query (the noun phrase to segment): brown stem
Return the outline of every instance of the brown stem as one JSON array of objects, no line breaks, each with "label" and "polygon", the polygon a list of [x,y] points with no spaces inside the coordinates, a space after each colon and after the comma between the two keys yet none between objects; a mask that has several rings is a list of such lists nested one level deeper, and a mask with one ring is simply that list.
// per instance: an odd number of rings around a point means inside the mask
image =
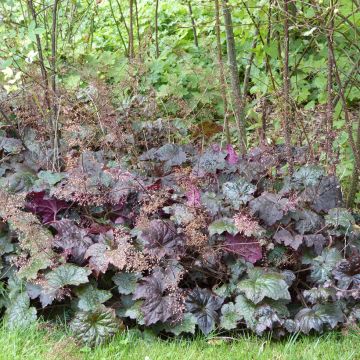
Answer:
[{"label": "brown stem", "polygon": [[252,44],[250,57],[247,64],[244,77],[243,84],[243,91],[242,98],[243,96],[243,101],[245,104],[245,99],[247,94],[250,80],[250,77],[251,69],[255,55],[254,49],[255,50],[257,43],[257,41],[258,29],[255,30],[254,38]]},{"label": "brown stem", "polygon": [[[343,84],[343,90],[345,91],[348,86],[351,82],[353,75],[357,73],[359,71],[360,63],[360,58],[355,64],[346,79],[346,80]],[[333,99],[333,108],[335,108],[337,104],[340,99],[340,94],[337,94]]]},{"label": "brown stem", "polygon": [[55,102],[56,94],[56,63],[57,41],[57,13],[59,0],[54,0],[52,19],[52,23],[51,44],[51,70],[52,72],[51,81],[53,97],[54,97],[53,105],[55,109],[54,113],[56,113],[56,100]]},{"label": "brown stem", "polygon": [[215,0],[215,22],[216,37],[217,53],[219,69],[219,76],[221,89],[221,93],[223,102],[224,110],[224,118],[225,132],[228,145],[231,143],[231,139],[229,126],[228,113],[227,90],[224,70],[224,66],[222,56],[221,42],[220,23],[220,11],[219,0]]},{"label": "brown stem", "polygon": [[53,138],[53,152],[54,150],[53,163],[54,169],[58,170],[60,168],[59,159],[59,142],[60,140],[58,128],[58,114],[59,116],[57,100],[56,75],[56,65],[57,43],[57,16],[59,0],[54,0],[52,18],[51,48],[51,64],[52,76],[51,80],[53,100],[52,124]]},{"label": "brown stem", "polygon": [[260,138],[260,142],[263,146],[264,145],[266,144],[266,132],[267,126],[268,108],[269,104],[266,98],[267,97],[263,97],[262,102],[262,106],[261,123]]},{"label": "brown stem", "polygon": [[130,59],[134,59],[135,55],[134,50],[134,39],[133,22],[134,18],[133,11],[134,0],[129,0],[130,17],[129,36],[129,55]]},{"label": "brown stem", "polygon": [[[356,165],[355,163],[354,165],[352,175],[350,188],[347,200],[347,207],[349,208],[353,207],[355,196],[357,192],[359,184],[359,174],[360,176],[359,170]],[[357,149],[360,149],[360,115],[359,113],[358,119],[357,130],[357,134],[356,145]]]},{"label": "brown stem", "polygon": [[114,10],[112,4],[112,0],[109,0],[110,10],[115,23],[115,25],[117,29],[119,36],[124,48],[126,56],[128,56],[128,50],[123,36],[122,35],[122,34],[118,20],[116,18]]},{"label": "brown stem", "polygon": [[[333,151],[332,153],[333,141],[332,131],[333,123],[333,69],[334,63],[332,55],[331,47],[333,43],[333,30],[334,26],[333,11],[333,1],[331,0],[330,19],[329,23],[327,27],[327,33],[328,55],[328,61],[327,68],[328,66],[327,79],[327,96],[326,119],[326,125],[325,123],[326,131],[325,133],[326,137],[326,148],[327,160],[329,164],[333,159]],[[335,169],[330,165],[331,172],[334,173]]]},{"label": "brown stem", "polygon": [[199,47],[197,32],[196,24],[195,19],[193,15],[192,7],[191,2],[192,1],[188,0],[188,8],[192,24],[193,33],[194,39],[194,43],[196,47]]},{"label": "brown stem", "polygon": [[3,109],[1,105],[0,103],[0,113],[3,117],[9,126],[11,123],[11,121],[9,117]]},{"label": "brown stem", "polygon": [[126,31],[128,35],[129,38],[130,34],[129,28],[126,21],[124,14],[122,10],[121,4],[120,4],[119,0],[116,0],[120,14],[122,22],[123,21]]},{"label": "brown stem", "polygon": [[223,11],[226,34],[227,45],[228,61],[230,72],[233,103],[234,112],[239,136],[239,149],[241,154],[245,154],[247,145],[246,134],[245,122],[242,120],[243,104],[240,87],[240,83],[238,73],[238,68],[236,58],[236,51],[232,20],[230,8],[227,0],[222,0]]},{"label": "brown stem", "polygon": [[[45,91],[44,92],[46,105],[49,110],[51,109],[51,102],[49,96],[49,84],[47,71],[45,65],[41,41],[39,34],[35,35],[39,59],[39,63],[43,82]],[[36,27],[38,26],[37,21],[37,15],[34,7],[33,0],[27,0],[28,6],[34,22]]]},{"label": "brown stem", "polygon": [[138,5],[137,0],[134,0],[135,7],[135,11],[136,29],[137,33],[138,47],[139,49],[138,54],[141,61],[141,40],[140,33],[139,22],[138,9]]},{"label": "brown stem", "polygon": [[290,118],[291,114],[290,105],[290,88],[289,65],[289,18],[290,16],[288,7],[290,0],[284,0],[284,57],[283,80],[283,89],[284,105],[283,118],[285,141],[286,148],[289,165],[289,173],[292,174],[293,170],[293,160],[291,146],[291,131]]},{"label": "brown stem", "polygon": [[345,125],[348,135],[348,139],[354,156],[355,162],[354,166],[356,166],[358,173],[360,170],[360,152],[355,143],[354,138],[352,132],[352,123],[349,114],[343,86],[342,85],[338,70],[337,65],[336,59],[334,55],[333,43],[331,42],[329,45],[332,56],[333,62],[333,69],[335,77],[338,87],[340,98],[342,102],[344,114],[345,121]]},{"label": "brown stem", "polygon": [[[254,17],[250,10],[246,1],[242,0],[242,2],[244,6],[247,13],[251,19],[252,22],[256,29],[256,32],[259,37],[260,41],[263,46],[265,46],[265,42],[261,34],[260,29],[260,23],[257,22]],[[270,64],[270,60],[268,55],[265,51],[265,56],[266,70],[270,77],[274,91],[277,88],[276,81],[273,75],[272,68]],[[269,27],[268,36],[270,36],[270,30],[271,26],[270,19],[270,15],[269,16]],[[271,0],[270,0],[269,7],[269,14],[272,14],[271,13]],[[267,45],[269,45],[269,42],[267,42]]]},{"label": "brown stem", "polygon": [[155,38],[156,54],[156,58],[158,58],[160,54],[159,47],[158,27],[158,16],[159,4],[159,0],[156,0],[155,11]]}]

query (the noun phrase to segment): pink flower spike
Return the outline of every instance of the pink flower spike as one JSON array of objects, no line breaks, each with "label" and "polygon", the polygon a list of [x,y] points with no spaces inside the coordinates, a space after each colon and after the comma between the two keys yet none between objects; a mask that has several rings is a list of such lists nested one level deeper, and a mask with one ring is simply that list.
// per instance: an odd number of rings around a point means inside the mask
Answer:
[{"label": "pink flower spike", "polygon": [[188,191],[186,193],[187,201],[187,205],[191,207],[198,207],[201,205],[200,198],[200,192],[198,188],[196,186],[192,185]]}]

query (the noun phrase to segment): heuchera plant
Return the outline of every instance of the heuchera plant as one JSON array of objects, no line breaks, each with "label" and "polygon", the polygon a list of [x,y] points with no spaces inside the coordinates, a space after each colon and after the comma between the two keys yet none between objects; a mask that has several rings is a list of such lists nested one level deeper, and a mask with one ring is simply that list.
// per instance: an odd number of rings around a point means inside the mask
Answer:
[{"label": "heuchera plant", "polygon": [[[122,325],[146,327],[158,333],[194,333],[197,329],[205,334],[217,329],[232,331],[246,327],[260,335],[270,331],[275,337],[294,332],[318,332],[356,322],[360,319],[360,233],[352,213],[343,207],[342,194],[337,178],[328,175],[318,166],[306,164],[303,149],[293,149],[296,168],[292,175],[284,176],[285,154],[283,147],[253,148],[241,158],[230,145],[223,150],[215,145],[201,153],[189,146],[168,144],[142,154],[137,165],[125,168],[103,152],[85,152],[78,160],[78,165],[59,174],[35,167],[31,175],[16,172],[9,161],[3,161],[0,197],[0,267],[1,271],[0,306],[9,326],[26,326],[40,315],[49,316],[49,308],[56,304],[65,309],[76,337],[91,345],[101,344],[120,329]],[[17,161],[25,163],[30,155],[26,149],[16,151]]]}]

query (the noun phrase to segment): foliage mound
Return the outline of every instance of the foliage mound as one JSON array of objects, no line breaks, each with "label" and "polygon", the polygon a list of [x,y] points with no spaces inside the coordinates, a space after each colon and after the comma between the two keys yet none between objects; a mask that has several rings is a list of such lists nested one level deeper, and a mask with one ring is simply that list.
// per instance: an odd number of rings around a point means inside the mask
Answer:
[{"label": "foliage mound", "polygon": [[247,328],[259,335],[270,332],[276,337],[295,332],[319,332],[341,326],[349,326],[360,319],[360,232],[353,214],[344,207],[339,181],[318,166],[306,164],[306,148],[293,148],[296,167],[292,175],[287,175],[286,152],[284,146],[255,148],[240,158],[229,144],[225,150],[215,145],[202,152],[188,145],[167,144],[144,152],[135,165],[123,164],[104,151],[86,151],[66,165],[64,172],[49,171],[39,160],[43,160],[41,144],[33,141],[31,148],[18,139],[4,136],[0,143],[3,159],[1,166],[0,216],[2,220],[0,231],[0,307],[10,327],[26,326],[41,316],[50,319],[65,314],[76,336],[91,346],[100,344],[125,327],[149,328],[158,333],[180,334],[198,331],[207,334],[216,329],[226,332]]}]

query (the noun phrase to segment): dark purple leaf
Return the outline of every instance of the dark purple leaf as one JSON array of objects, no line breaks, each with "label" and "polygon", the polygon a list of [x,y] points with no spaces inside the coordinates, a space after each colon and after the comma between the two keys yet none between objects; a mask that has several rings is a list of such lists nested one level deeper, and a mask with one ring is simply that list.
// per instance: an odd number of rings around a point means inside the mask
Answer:
[{"label": "dark purple leaf", "polygon": [[289,231],[285,229],[281,229],[274,235],[274,239],[277,243],[281,244],[281,243],[285,245],[285,246],[289,246],[295,250],[297,250],[302,243],[303,237],[302,235],[297,235],[299,234],[294,235],[289,232]]},{"label": "dark purple leaf", "polygon": [[142,231],[142,237],[146,242],[145,246],[146,252],[160,259],[167,255],[168,256],[176,256],[177,252],[181,250],[183,243],[183,237],[177,234],[176,227],[172,221],[162,220],[152,220],[149,225],[146,229]]},{"label": "dark purple leaf", "polygon": [[58,213],[62,210],[68,209],[70,206],[65,201],[56,199],[51,197],[47,196],[45,192],[33,192],[28,194],[28,200],[26,204],[26,209],[37,215],[41,217],[43,223],[47,224],[57,220]]},{"label": "dark purple leaf", "polygon": [[72,259],[77,263],[81,264],[84,260],[84,256],[87,249],[93,244],[93,240],[88,236],[88,231],[84,229],[80,228],[72,221],[67,219],[64,219],[59,221],[54,222],[50,225],[57,231],[57,233],[54,238],[54,246],[59,249],[63,250],[66,254],[71,255]]},{"label": "dark purple leaf", "polygon": [[206,335],[210,333],[214,328],[216,322],[219,316],[218,312],[223,302],[223,298],[220,297],[214,294],[208,289],[203,289],[196,287],[188,296],[186,301],[186,305],[187,311],[191,312],[197,319],[197,323],[201,331]]},{"label": "dark purple leaf", "polygon": [[333,271],[334,278],[337,280],[337,287],[344,290],[354,290],[352,296],[360,299],[360,255],[355,254],[337,264],[336,268]]},{"label": "dark purple leaf", "polygon": [[312,209],[318,212],[328,212],[331,208],[341,207],[342,203],[342,194],[340,185],[337,179],[333,176],[329,176],[327,177],[323,177],[319,184],[319,185],[307,188],[302,194],[301,197],[311,205]]},{"label": "dark purple leaf", "polygon": [[171,171],[171,167],[180,165],[187,161],[187,155],[182,146],[174,144],[165,144],[165,145],[156,150],[157,149],[151,149],[144,154],[140,156],[140,160],[146,160],[144,161],[151,160],[161,162],[163,162],[165,172]]},{"label": "dark purple leaf", "polygon": [[152,275],[144,278],[143,279],[136,289],[133,298],[134,300],[141,299],[145,299],[141,309],[144,315],[144,320],[146,325],[150,325],[159,322],[165,322],[170,320],[178,319],[181,315],[182,310],[181,301],[181,291],[177,286],[180,276],[181,268],[171,267],[165,270],[158,268],[154,271]]},{"label": "dark purple leaf", "polygon": [[250,201],[250,207],[252,215],[258,214],[259,218],[265,222],[269,226],[271,226],[284,217],[284,211],[286,200],[281,198],[280,196],[275,194],[265,192],[260,196]]},{"label": "dark purple leaf", "polygon": [[226,250],[232,252],[245,258],[245,260],[254,263],[262,258],[262,250],[259,242],[256,238],[252,237],[248,237],[238,234],[234,236],[227,233],[226,237],[225,246]]},{"label": "dark purple leaf", "polygon": [[307,234],[316,232],[323,227],[324,223],[322,218],[317,214],[314,212],[310,210],[300,210],[302,211],[297,211],[292,213],[292,218],[296,221],[295,226],[295,230],[299,233],[303,235],[303,234],[308,233]]},{"label": "dark purple leaf", "polygon": [[322,252],[323,247],[326,242],[326,238],[321,234],[312,234],[308,235],[304,235],[304,242],[308,248],[313,246],[317,255],[320,255]]}]

